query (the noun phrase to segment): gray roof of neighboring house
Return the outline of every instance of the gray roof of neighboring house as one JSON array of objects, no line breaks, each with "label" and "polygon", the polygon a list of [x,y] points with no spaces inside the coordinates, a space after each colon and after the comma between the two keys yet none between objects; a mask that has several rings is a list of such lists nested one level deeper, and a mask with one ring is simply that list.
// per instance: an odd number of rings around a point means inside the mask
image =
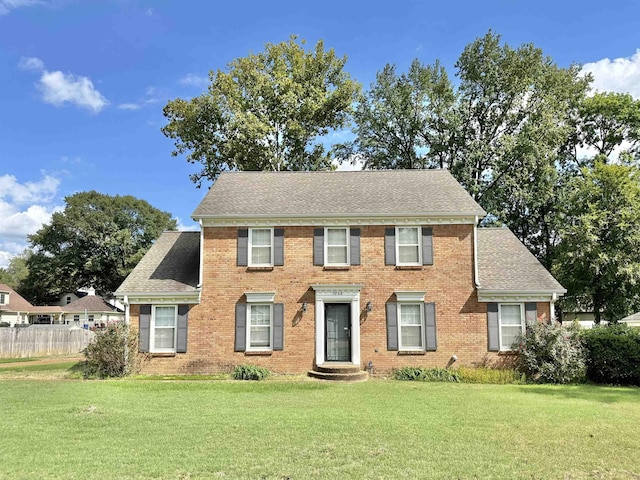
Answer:
[{"label": "gray roof of neighboring house", "polygon": [[118,288],[115,293],[119,295],[137,293],[187,293],[196,291],[199,277],[199,262],[200,232],[190,232],[164,231],[134,269]]},{"label": "gray roof of neighboring house", "polygon": [[489,290],[553,292],[562,293],[566,291],[516,236],[508,228],[478,228],[478,258],[479,282],[481,290]]},{"label": "gray roof of neighboring house", "polygon": [[464,214],[484,216],[486,212],[480,207],[447,170],[390,170],[386,171],[255,172],[222,172],[206,196],[192,214],[192,218],[213,217],[304,216],[347,215],[357,216],[376,215],[460,215]]},{"label": "gray roof of neighboring house", "polygon": [[102,297],[95,295],[87,295],[60,308],[65,312],[70,313],[97,312],[105,313],[108,312],[119,312],[119,310],[105,301]]},{"label": "gray roof of neighboring house", "polygon": [[623,318],[619,321],[621,322],[628,323],[640,323],[640,312],[638,312]]}]

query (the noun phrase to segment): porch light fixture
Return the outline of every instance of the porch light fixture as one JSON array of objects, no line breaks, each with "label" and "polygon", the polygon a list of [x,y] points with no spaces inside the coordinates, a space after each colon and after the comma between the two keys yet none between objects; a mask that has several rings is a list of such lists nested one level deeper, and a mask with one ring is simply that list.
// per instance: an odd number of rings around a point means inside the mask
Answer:
[{"label": "porch light fixture", "polygon": [[304,314],[307,310],[307,302],[303,302],[302,307],[302,311]]},{"label": "porch light fixture", "polygon": [[366,310],[367,312],[371,312],[373,307],[371,301],[367,302],[366,306]]}]

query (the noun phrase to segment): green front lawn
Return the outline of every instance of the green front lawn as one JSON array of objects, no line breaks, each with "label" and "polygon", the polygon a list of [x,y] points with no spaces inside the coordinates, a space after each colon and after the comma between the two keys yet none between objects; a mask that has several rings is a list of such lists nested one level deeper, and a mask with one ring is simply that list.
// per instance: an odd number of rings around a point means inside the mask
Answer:
[{"label": "green front lawn", "polygon": [[573,386],[488,385],[419,383],[378,380],[346,385],[304,381],[269,381],[265,382],[121,380],[107,381],[0,379],[0,478],[75,478],[79,479],[162,478],[344,479],[351,478],[525,478],[546,479],[637,478],[640,473],[640,389]]}]

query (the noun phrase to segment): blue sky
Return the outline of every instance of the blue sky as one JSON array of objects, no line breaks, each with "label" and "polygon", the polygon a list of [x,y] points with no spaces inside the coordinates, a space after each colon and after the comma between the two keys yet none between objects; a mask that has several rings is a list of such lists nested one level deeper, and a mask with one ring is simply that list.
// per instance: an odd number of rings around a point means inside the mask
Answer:
[{"label": "blue sky", "polygon": [[442,2],[336,1],[312,2],[251,2],[96,0],[0,0],[0,267],[27,245],[26,235],[35,232],[54,210],[63,208],[65,195],[93,189],[109,194],[131,194],[173,214],[185,228],[194,228],[190,216],[208,188],[196,189],[188,176],[198,168],[170,155],[173,145],[159,130],[165,124],[161,109],[169,99],[194,97],[205,90],[208,70],[223,69],[232,59],[262,50],[265,42],[279,43],[295,33],[312,45],[320,38],[340,55],[348,55],[346,70],[366,87],[387,62],[404,72],[414,57],[428,64],[439,58],[453,76],[453,66],[465,45],[492,29],[512,46],[532,42],[563,67],[578,62],[595,75],[597,89],[629,92],[640,99],[640,3],[632,1],[531,2],[502,0]]}]

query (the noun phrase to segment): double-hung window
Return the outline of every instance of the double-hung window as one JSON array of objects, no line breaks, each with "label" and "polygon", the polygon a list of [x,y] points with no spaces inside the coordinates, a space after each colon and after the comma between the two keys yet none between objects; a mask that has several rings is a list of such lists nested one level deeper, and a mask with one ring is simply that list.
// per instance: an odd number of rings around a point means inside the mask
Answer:
[{"label": "double-hung window", "polygon": [[521,336],[524,332],[525,327],[524,304],[499,304],[499,324],[500,350],[506,351],[511,350],[513,345],[517,338]]},{"label": "double-hung window", "polygon": [[177,307],[174,305],[167,306],[163,305],[155,305],[152,310],[151,326],[150,345],[151,352],[176,352],[177,321]]},{"label": "double-hung window", "polygon": [[248,317],[247,322],[249,327],[247,330],[247,350],[272,350],[272,329],[273,307],[273,303],[263,304],[255,304],[253,303],[248,305],[247,313]]},{"label": "double-hung window", "polygon": [[396,264],[400,266],[407,266],[422,265],[422,259],[421,230],[419,226],[410,226],[406,227],[396,227],[396,257],[397,261]]},{"label": "double-hung window", "polygon": [[249,231],[249,266],[273,266],[273,228],[251,228]]},{"label": "double-hung window", "polygon": [[5,293],[0,293],[0,305],[4,305],[8,303],[6,300],[6,296],[7,297]]},{"label": "double-hung window", "polygon": [[398,303],[398,326],[399,350],[425,350],[424,340],[425,336],[424,331],[425,326],[424,321],[423,303]]},{"label": "double-hung window", "polygon": [[337,228],[331,227],[327,227],[325,230],[325,265],[330,266],[349,266],[349,227],[343,227]]}]

